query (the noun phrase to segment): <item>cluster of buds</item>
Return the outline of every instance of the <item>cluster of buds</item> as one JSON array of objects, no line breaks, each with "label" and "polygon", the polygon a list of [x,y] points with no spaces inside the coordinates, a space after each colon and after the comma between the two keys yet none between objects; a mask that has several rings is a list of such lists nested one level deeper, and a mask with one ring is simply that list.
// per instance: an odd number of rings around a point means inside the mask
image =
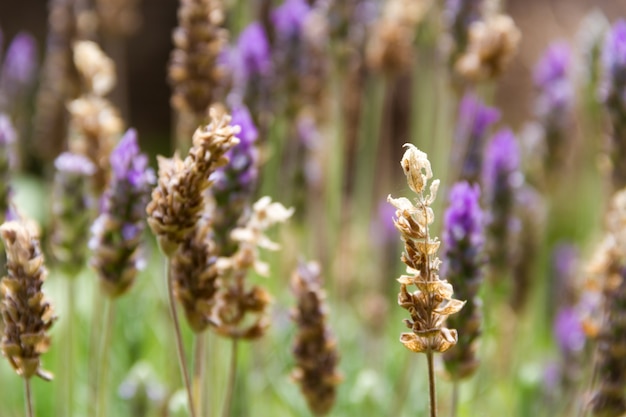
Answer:
[{"label": "cluster of buds", "polygon": [[510,16],[504,15],[496,15],[483,20],[477,21],[471,24],[470,28],[468,45],[466,51],[455,63],[455,69],[464,79],[474,82],[493,79],[501,74],[508,65],[517,51],[521,37],[521,33]]},{"label": "cluster of buds", "polygon": [[[229,257],[220,257],[217,261],[217,266],[220,276],[220,290],[217,297],[212,319],[215,325],[215,330],[218,334],[232,338],[255,339],[262,336],[269,324],[266,317],[266,309],[271,300],[269,293],[263,287],[255,285],[248,289],[246,277],[249,271],[253,270],[261,276],[268,276],[270,267],[260,259],[259,249],[278,250],[280,246],[269,239],[264,233],[273,224],[285,222],[293,213],[293,209],[288,209],[276,202],[272,203],[270,197],[263,197],[253,205],[253,211],[248,221],[244,226],[234,229],[231,234],[232,239],[238,243],[238,250]],[[251,313],[254,317],[251,321],[247,320]]]},{"label": "cluster of buds", "polygon": [[94,251],[91,263],[101,279],[102,289],[111,297],[116,297],[126,292],[132,284],[139,270],[143,268],[144,263],[139,253],[139,245],[144,227],[145,209],[149,195],[151,185],[154,181],[154,173],[148,166],[147,156],[140,153],[136,132],[130,128],[110,155],[112,175],[104,195],[100,214],[92,226],[92,237],[88,245]]},{"label": "cluster of buds", "polygon": [[367,49],[367,60],[370,66],[377,70],[390,73],[404,72],[410,69],[413,63],[413,43],[417,27],[421,22],[428,8],[429,2],[423,1],[401,0],[392,0],[386,3],[381,17],[374,27]]},{"label": "cluster of buds", "polygon": [[116,83],[115,68],[113,61],[108,57],[104,53],[96,43],[89,41],[81,41],[74,44],[74,63],[80,74],[84,88],[84,93],[78,98],[67,105],[71,116],[70,125],[70,140],[69,147],[72,152],[83,155],[90,159],[96,167],[96,171],[94,175],[94,186],[98,195],[102,193],[109,179],[110,171],[109,156],[123,129],[123,124],[119,112],[105,96],[110,92]]},{"label": "cluster of buds", "polygon": [[224,71],[217,65],[219,56],[227,42],[227,30],[221,27],[224,19],[224,12],[221,0],[181,0],[178,12],[179,25],[174,31],[172,36],[175,47],[171,54],[169,68],[169,80],[173,90],[171,104],[177,111],[190,113],[196,117],[198,122],[203,122],[210,105],[214,102],[217,88],[220,86],[225,75]]},{"label": "cluster of buds", "polygon": [[292,276],[291,283],[292,290],[297,299],[297,308],[293,310],[292,317],[298,327],[298,331],[293,349],[297,367],[291,376],[298,382],[309,407],[315,415],[326,415],[331,409],[335,401],[337,386],[341,380],[341,376],[337,370],[339,356],[335,339],[327,323],[327,309],[319,265],[314,262],[300,264]]},{"label": "cluster of buds", "polygon": [[4,355],[18,374],[27,380],[35,375],[47,380],[51,380],[53,375],[42,369],[40,356],[49,349],[50,339],[48,332],[56,318],[51,305],[42,292],[42,287],[47,275],[37,233],[34,226],[22,221],[9,221],[0,226],[0,236],[5,244],[7,256],[7,276],[2,279],[0,289],[3,297],[0,309],[5,325],[0,347]]},{"label": "cluster of buds", "polygon": [[157,236],[161,249],[168,257],[173,255],[183,241],[189,237],[202,215],[205,204],[205,198],[204,193],[211,183],[209,176],[218,168],[225,165],[229,160],[224,156],[232,147],[239,143],[239,139],[234,136],[240,132],[240,127],[230,125],[231,117],[226,114],[219,115],[217,111],[212,109],[210,113],[212,120],[209,125],[198,128],[192,137],[193,145],[185,159],[181,160],[177,154],[171,159],[162,157],[158,158],[159,170],[157,187],[152,191],[152,200],[147,207],[148,221],[152,230]]},{"label": "cluster of buds", "polygon": [[[430,163],[426,154],[410,144],[406,144],[407,149],[402,159],[401,164],[411,190],[417,194],[416,206],[408,199],[403,197],[395,199],[389,196],[388,200],[396,209],[395,227],[400,231],[404,246],[402,260],[407,266],[407,275],[402,275],[398,280],[401,285],[397,303],[409,312],[411,319],[404,322],[412,332],[402,334],[400,340],[406,348],[414,352],[445,352],[457,343],[457,331],[443,326],[447,317],[461,310],[465,303],[452,298],[453,286],[446,281],[439,278],[438,272],[441,262],[436,254],[441,242],[429,235],[429,225],[434,221],[434,215],[430,206],[435,199],[440,180],[434,180],[430,185],[428,196],[424,193],[428,182],[433,176]],[[417,286],[417,291],[411,292],[406,288],[411,285]]]}]

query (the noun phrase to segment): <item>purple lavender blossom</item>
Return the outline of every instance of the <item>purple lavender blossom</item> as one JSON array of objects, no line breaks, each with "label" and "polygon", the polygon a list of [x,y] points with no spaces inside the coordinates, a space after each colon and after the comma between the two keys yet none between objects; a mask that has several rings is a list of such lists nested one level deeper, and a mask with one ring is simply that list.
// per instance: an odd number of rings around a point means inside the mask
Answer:
[{"label": "purple lavender blossom", "polygon": [[311,10],[311,8],[305,0],[287,0],[273,12],[271,17],[276,29],[277,35],[284,39],[292,38],[300,34],[304,23],[308,14]]},{"label": "purple lavender blossom", "polygon": [[54,215],[51,245],[54,257],[68,276],[73,277],[83,268],[87,256],[86,245],[88,237],[90,224],[93,218],[94,199],[91,192],[90,178],[96,171],[96,167],[89,159],[82,155],[65,152],[55,159],[56,174],[54,178],[52,211]]},{"label": "purple lavender blossom", "polygon": [[240,126],[241,130],[238,136],[240,143],[231,149],[226,155],[229,159],[228,164],[215,171],[211,178],[214,182],[211,190],[216,202],[213,220],[214,238],[217,243],[222,256],[227,256],[236,250],[236,245],[230,238],[230,233],[239,220],[255,191],[258,173],[258,151],[255,145],[258,135],[257,129],[247,108],[243,105],[233,108],[231,124]]},{"label": "purple lavender blossom", "polygon": [[464,308],[457,314],[448,318],[448,323],[459,331],[459,337],[456,347],[443,354],[446,368],[453,378],[460,379],[470,376],[475,370],[478,365],[478,360],[474,355],[475,348],[474,343],[480,334],[482,316],[480,310],[480,302],[477,298],[478,290],[483,278],[482,267],[483,262],[482,251],[484,241],[483,220],[483,214],[479,204],[480,196],[480,189],[478,185],[471,185],[466,182],[460,182],[454,185],[449,195],[450,204],[444,215],[444,228],[443,235],[444,251],[442,275],[455,287],[455,297],[466,301]]},{"label": "purple lavender blossom", "polygon": [[572,245],[563,243],[556,246],[552,253],[552,275],[554,278],[555,288],[554,290],[555,294],[559,294],[559,298],[563,305],[574,305],[576,296],[576,286],[574,281],[578,268],[579,253],[577,248]]},{"label": "purple lavender blossom", "polygon": [[626,99],[626,21],[620,18],[613,26],[606,36],[604,47],[602,53],[602,63],[604,70],[604,78],[601,89],[601,96],[609,106],[612,101],[617,101],[621,108],[625,107]]},{"label": "purple lavender blossom", "polygon": [[397,231],[394,224],[394,220],[396,208],[387,202],[386,198],[380,201],[378,205],[377,216],[370,226],[370,231],[372,242],[378,246],[383,247],[391,246],[396,247],[397,241]]},{"label": "purple lavender blossom", "polygon": [[584,348],[586,337],[582,325],[581,320],[574,308],[565,308],[559,311],[554,322],[554,333],[556,341],[561,351],[565,354],[572,354],[580,351]]},{"label": "purple lavender blossom", "polygon": [[89,245],[94,252],[92,264],[100,276],[103,287],[109,296],[114,297],[121,295],[131,286],[137,273],[145,265],[138,253],[139,241],[144,228],[145,209],[150,193],[151,185],[155,180],[155,174],[148,166],[147,156],[140,153],[135,129],[129,129],[111,154],[110,160],[112,169],[112,175],[104,194],[101,212],[92,227],[92,238]]},{"label": "purple lavender blossom", "polygon": [[17,135],[9,117],[0,112],[0,223],[5,220],[11,206],[10,202],[11,190],[10,186],[11,174],[11,169],[15,159],[13,146],[16,140]]},{"label": "purple lavender blossom", "polygon": [[478,182],[482,164],[483,143],[486,137],[487,132],[490,127],[500,119],[500,112],[496,109],[484,105],[480,99],[472,93],[468,93],[462,99],[459,106],[459,112],[455,140],[460,149],[464,150],[462,166],[461,178],[471,182]]},{"label": "purple lavender blossom", "polygon": [[564,129],[566,126],[568,114],[573,104],[574,96],[574,89],[572,84],[568,78],[571,60],[571,54],[569,46],[562,42],[557,42],[550,45],[536,66],[534,72],[534,82],[540,93],[536,106],[536,112],[542,121],[547,132]]},{"label": "purple lavender blossom", "polygon": [[23,90],[29,86],[34,80],[37,68],[37,46],[35,40],[30,34],[24,33],[19,33],[10,44],[6,54],[0,77],[0,94],[2,94],[4,100],[9,101],[20,95]]},{"label": "purple lavender blossom", "polygon": [[271,67],[271,52],[269,42],[266,34],[262,26],[259,22],[253,22],[245,29],[240,33],[237,43],[237,52],[241,60],[242,70],[246,80],[255,75],[259,75],[263,76],[267,75]]},{"label": "purple lavender blossom", "polygon": [[485,192],[487,212],[488,250],[490,261],[497,268],[505,267],[510,259],[509,246],[509,238],[515,223],[513,219],[513,210],[517,191],[523,183],[523,177],[519,169],[520,158],[518,146],[514,135],[510,130],[506,129],[496,133],[489,145],[486,153],[485,164],[483,168],[483,184]]}]

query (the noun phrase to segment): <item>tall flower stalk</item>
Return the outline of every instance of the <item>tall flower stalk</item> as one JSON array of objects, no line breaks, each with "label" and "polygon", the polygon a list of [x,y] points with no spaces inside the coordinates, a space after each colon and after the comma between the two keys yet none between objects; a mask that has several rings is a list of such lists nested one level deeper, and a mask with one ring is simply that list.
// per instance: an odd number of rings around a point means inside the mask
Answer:
[{"label": "tall flower stalk", "polygon": [[144,215],[151,184],[154,180],[154,174],[148,166],[147,157],[140,153],[136,133],[132,128],[123,137],[110,156],[112,175],[103,197],[101,212],[92,227],[92,236],[89,245],[93,252],[91,264],[98,274],[102,290],[108,297],[106,308],[105,324],[100,353],[100,364],[98,372],[98,401],[95,416],[105,417],[108,352],[110,346],[110,337],[114,314],[114,300],[128,291],[139,271],[145,264],[139,248],[142,233],[145,227]]},{"label": "tall flower stalk", "polygon": [[0,349],[18,375],[24,379],[27,417],[34,417],[30,381],[34,375],[49,381],[53,376],[42,368],[40,356],[48,350],[50,345],[49,330],[56,319],[51,305],[41,290],[47,274],[37,234],[33,226],[22,221],[4,222],[0,228],[0,236],[4,242],[8,259],[6,276],[2,279],[0,289],[4,295],[0,308],[5,325],[3,336],[0,342]]},{"label": "tall flower stalk", "polygon": [[[417,194],[415,205],[408,199],[403,197],[395,199],[389,196],[388,200],[396,209],[396,218],[393,222],[399,231],[405,247],[401,259],[407,265],[406,274],[399,277],[400,289],[398,296],[398,304],[409,312],[411,318],[404,321],[411,332],[401,334],[400,341],[408,349],[414,352],[426,354],[429,374],[430,417],[437,417],[436,392],[433,356],[434,352],[445,352],[456,344],[458,339],[457,331],[444,326],[447,317],[461,310],[465,302],[452,298],[453,286],[445,280],[440,280],[438,273],[441,262],[436,255],[440,245],[438,238],[430,238],[429,225],[434,221],[434,214],[430,206],[436,197],[440,180],[434,180],[430,185],[428,194],[425,193],[426,186],[433,176],[430,163],[426,154],[410,144],[405,144],[406,150],[401,162],[410,189]],[[418,288],[415,292],[409,292],[408,287],[413,285]]]},{"label": "tall flower stalk", "polygon": [[477,296],[483,279],[483,257],[482,250],[484,242],[483,221],[483,214],[479,204],[480,190],[477,185],[471,186],[465,182],[458,182],[452,189],[449,196],[450,206],[445,212],[443,241],[445,246],[444,259],[444,274],[454,286],[456,295],[466,301],[465,307],[457,314],[449,317],[449,324],[459,330],[460,334],[456,347],[444,353],[443,357],[446,369],[453,379],[453,395],[452,416],[456,415],[458,403],[458,393],[460,381],[471,377],[478,367],[479,361],[476,355],[476,342],[481,333],[482,323],[481,302]]},{"label": "tall flower stalk", "polygon": [[[161,250],[166,258],[166,276],[170,311],[173,321],[179,362],[188,397],[189,407],[192,416],[196,416],[196,405],[201,401],[194,402],[192,390],[175,301],[174,282],[172,263],[178,250],[185,250],[184,244],[191,243],[194,238],[193,234],[203,227],[200,222],[205,209],[205,192],[211,184],[210,175],[218,168],[227,164],[228,159],[225,155],[230,149],[239,143],[239,139],[235,137],[240,131],[239,126],[231,126],[231,117],[226,114],[220,114],[214,109],[210,113],[212,120],[210,124],[197,129],[193,136],[193,145],[184,161],[176,153],[172,159],[159,157],[159,174],[158,183],[152,193],[152,200],[146,208],[149,224],[158,241]],[[213,291],[210,273],[207,281],[198,283],[206,290]],[[179,299],[185,300],[184,286],[177,280]],[[200,321],[193,323],[201,327],[206,326],[205,318],[200,317]],[[202,266],[210,267],[210,263]],[[203,274],[198,277],[208,277]]]}]

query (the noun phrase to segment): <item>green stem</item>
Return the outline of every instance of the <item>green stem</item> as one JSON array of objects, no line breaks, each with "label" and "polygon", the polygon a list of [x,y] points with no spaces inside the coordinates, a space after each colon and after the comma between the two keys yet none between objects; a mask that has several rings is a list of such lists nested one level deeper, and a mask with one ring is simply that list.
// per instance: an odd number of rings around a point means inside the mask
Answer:
[{"label": "green stem", "polygon": [[238,339],[234,338],[232,342],[231,360],[230,362],[228,383],[225,398],[223,410],[222,417],[230,417],[233,397],[236,379],[237,365],[237,357]]},{"label": "green stem", "polygon": [[99,366],[97,370],[97,383],[96,387],[97,397],[96,417],[106,417],[106,411],[108,387],[108,373],[109,365],[108,363],[111,340],[112,329],[114,321],[115,305],[112,299],[106,298],[104,302],[105,315],[104,332],[101,344]]},{"label": "green stem", "polygon": [[25,397],[26,409],[26,416],[28,417],[32,417],[34,416],[33,409],[33,403],[30,383],[30,379],[28,378],[24,378]]},{"label": "green stem", "polygon": [[195,403],[193,399],[192,388],[190,380],[187,362],[185,355],[181,329],[174,298],[171,275],[170,258],[166,257],[166,274],[169,306],[174,326],[176,345],[179,364],[186,391],[187,391],[189,409],[191,417],[196,417]]},{"label": "green stem", "polygon": [[203,394],[205,391],[205,371],[206,336],[206,332],[195,334],[194,347],[193,390],[193,397],[195,401],[195,409],[200,416],[204,416],[203,401]]},{"label": "green stem", "polygon": [[429,381],[430,408],[430,417],[437,417],[436,391],[434,370],[433,353],[432,349],[428,349],[427,354],[428,369]]},{"label": "green stem", "polygon": [[104,304],[104,298],[98,290],[98,286],[97,282],[92,295],[92,304],[93,308],[91,318],[88,353],[89,351],[89,360],[88,377],[90,405],[89,409],[92,413],[92,415],[95,414],[95,408],[98,392],[97,388],[98,382],[98,365],[99,367],[98,335],[101,335],[103,317],[105,317]]},{"label": "green stem", "polygon": [[65,370],[67,379],[65,388],[66,392],[66,414],[71,417],[73,415],[74,391],[73,385],[74,379],[74,328],[76,300],[76,282],[75,275],[67,278],[67,287],[68,319],[66,341],[66,363]]},{"label": "green stem", "polygon": [[458,377],[453,379],[452,392],[451,417],[456,417],[458,413],[458,407],[459,397],[460,385]]}]

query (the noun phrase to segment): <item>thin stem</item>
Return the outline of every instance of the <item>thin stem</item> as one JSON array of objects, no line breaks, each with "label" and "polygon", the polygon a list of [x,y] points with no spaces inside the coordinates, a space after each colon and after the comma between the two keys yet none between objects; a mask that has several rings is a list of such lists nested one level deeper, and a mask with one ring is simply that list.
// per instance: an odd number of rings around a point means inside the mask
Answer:
[{"label": "thin stem", "polygon": [[88,351],[89,355],[88,381],[89,387],[90,409],[93,413],[95,407],[98,393],[97,387],[98,383],[98,362],[99,358],[98,343],[98,335],[101,335],[103,317],[105,317],[104,304],[104,298],[98,290],[97,283],[92,293],[92,303],[93,309],[91,319]]},{"label": "thin stem", "polygon": [[104,308],[106,313],[104,327],[104,332],[101,344],[99,366],[97,370],[97,383],[96,388],[97,396],[96,417],[106,417],[106,411],[108,387],[108,374],[109,364],[108,364],[112,330],[114,319],[114,310],[115,305],[113,301],[107,297],[104,302]]},{"label": "thin stem", "polygon": [[237,365],[237,357],[238,339],[234,338],[232,342],[232,348],[230,365],[229,372],[229,376],[227,388],[223,410],[222,417],[230,417],[233,397],[236,379]]},{"label": "thin stem", "polygon": [[195,409],[200,416],[204,416],[203,401],[203,394],[205,391],[205,371],[206,336],[206,332],[195,334],[194,347],[193,389],[193,397],[195,401]]},{"label": "thin stem", "polygon": [[33,403],[30,383],[30,379],[28,378],[24,378],[25,397],[26,409],[26,416],[28,417],[32,417],[34,416],[33,409]]},{"label": "thin stem", "polygon": [[67,379],[65,388],[66,392],[66,415],[71,416],[73,415],[74,391],[73,385],[74,379],[74,329],[76,298],[76,278],[74,274],[66,279],[67,283],[68,322],[67,326],[66,345],[66,359],[65,370]]},{"label": "thin stem", "polygon": [[430,405],[430,417],[437,417],[436,391],[434,370],[433,353],[432,349],[428,349],[427,352],[428,372],[429,378],[429,383]]},{"label": "thin stem", "polygon": [[192,388],[190,380],[187,362],[185,355],[181,329],[174,298],[171,275],[170,258],[166,256],[166,274],[168,293],[168,297],[170,312],[173,320],[178,358],[180,368],[187,393],[189,409],[191,417],[196,417],[195,403],[193,400]]},{"label": "thin stem", "polygon": [[458,413],[458,408],[459,396],[460,386],[459,379],[455,377],[453,380],[452,385],[452,398],[451,413],[451,417],[456,417]]}]

